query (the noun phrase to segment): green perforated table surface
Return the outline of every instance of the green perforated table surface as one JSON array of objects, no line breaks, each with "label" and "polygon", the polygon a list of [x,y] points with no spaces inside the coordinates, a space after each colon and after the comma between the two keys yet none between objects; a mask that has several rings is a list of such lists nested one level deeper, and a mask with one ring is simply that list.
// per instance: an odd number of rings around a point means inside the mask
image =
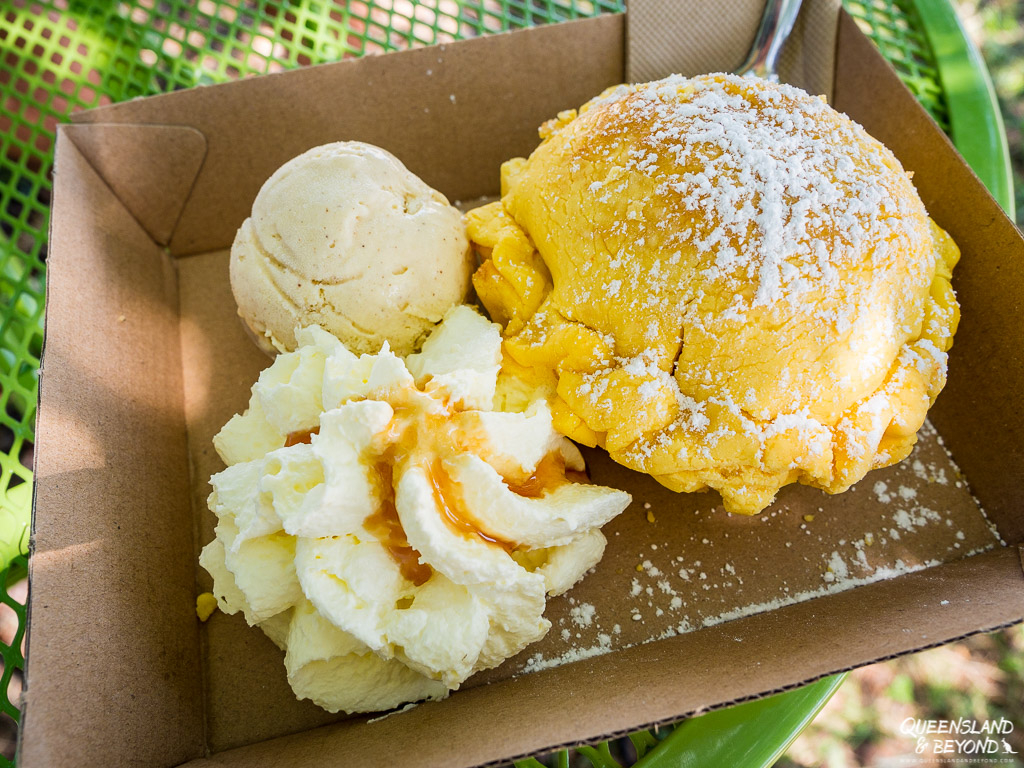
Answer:
[{"label": "green perforated table surface", "polygon": [[[11,588],[26,572],[32,480],[32,445],[43,322],[46,251],[55,127],[74,111],[137,97],[297,67],[624,10],[624,0],[381,0],[332,3],[327,0],[202,0],[197,3],[163,0],[112,3],[99,0],[0,0],[0,439],[0,653],[4,662],[0,683],[0,735],[17,734],[26,612]],[[1004,132],[984,65],[964,35],[947,0],[843,0],[846,7],[957,146],[1007,211],[1013,197]],[[800,690],[696,718],[658,734],[642,732],[615,743],[581,748],[571,757],[603,768],[632,763],[649,767],[688,764],[751,766],[772,764],[830,696],[840,678],[830,678]],[[12,764],[13,746],[0,744],[0,767]],[[546,759],[568,767],[570,754],[565,751]],[[521,766],[542,765],[532,758]]]}]

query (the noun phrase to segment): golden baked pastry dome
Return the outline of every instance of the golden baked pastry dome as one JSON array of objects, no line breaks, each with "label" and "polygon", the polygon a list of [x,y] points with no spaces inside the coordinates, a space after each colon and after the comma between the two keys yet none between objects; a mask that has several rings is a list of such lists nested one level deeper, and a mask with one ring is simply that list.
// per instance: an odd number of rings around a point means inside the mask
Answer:
[{"label": "golden baked pastry dome", "polygon": [[504,325],[506,367],[548,391],[558,430],[581,443],[604,446],[615,460],[682,492],[717,488],[729,512],[752,514],[768,506],[781,486],[798,481],[837,494],[871,470],[904,459],[945,379],[946,357],[960,315],[949,279],[960,253],[950,237],[931,221],[909,177],[893,154],[856,123],[798,88],[749,78],[718,74],[616,87],[541,127],[542,142],[528,159],[512,159],[502,166],[502,199],[467,214],[468,233],[484,261],[473,278],[477,293],[492,317]]}]

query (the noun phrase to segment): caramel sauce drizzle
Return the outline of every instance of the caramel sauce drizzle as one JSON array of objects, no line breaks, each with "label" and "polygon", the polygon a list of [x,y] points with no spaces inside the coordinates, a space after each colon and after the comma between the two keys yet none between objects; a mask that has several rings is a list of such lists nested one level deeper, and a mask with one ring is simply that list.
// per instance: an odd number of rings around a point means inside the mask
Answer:
[{"label": "caramel sauce drizzle", "polygon": [[530,476],[522,480],[504,478],[507,485],[512,492],[524,497],[533,498],[539,498],[561,486],[572,482],[583,483],[589,482],[585,472],[570,469],[566,469],[564,457],[557,451],[552,451],[543,458]]},{"label": "caramel sauce drizzle", "polygon": [[432,567],[420,562],[420,553],[409,544],[395,506],[393,480],[392,458],[387,456],[376,462],[374,469],[380,482],[381,500],[377,510],[365,519],[363,527],[378,539],[398,565],[402,576],[416,586],[420,586],[428,580],[433,573]]},{"label": "caramel sauce drizzle", "polygon": [[[411,403],[394,402],[395,417],[377,448],[379,452],[373,468],[378,486],[379,505],[375,512],[365,519],[363,527],[380,542],[398,566],[403,577],[416,586],[424,584],[434,572],[430,565],[420,562],[420,553],[410,545],[395,506],[393,468],[399,457],[408,456],[426,445],[435,458],[424,467],[444,522],[457,534],[470,539],[475,538],[511,553],[519,544],[492,536],[481,529],[467,506],[461,489],[445,469],[438,455],[444,453],[483,452],[478,440],[456,428],[448,416],[429,414],[413,417],[415,410]],[[566,468],[563,456],[556,450],[546,455],[527,478],[503,478],[511,492],[527,498],[539,498],[569,482],[590,482],[586,473]],[[286,436],[285,447],[309,443],[320,430],[316,427],[290,433]]]},{"label": "caramel sauce drizzle", "polygon": [[427,475],[431,483],[436,501],[446,524],[457,533],[467,538],[478,538],[486,543],[496,545],[510,553],[517,547],[516,543],[490,536],[480,529],[466,506],[462,492],[444,468],[442,459],[435,459],[427,468]]},{"label": "caramel sauce drizzle", "polygon": [[285,443],[285,447],[290,447],[299,444],[310,444],[313,435],[319,434],[319,425],[310,429],[293,432],[289,433],[286,437]]}]

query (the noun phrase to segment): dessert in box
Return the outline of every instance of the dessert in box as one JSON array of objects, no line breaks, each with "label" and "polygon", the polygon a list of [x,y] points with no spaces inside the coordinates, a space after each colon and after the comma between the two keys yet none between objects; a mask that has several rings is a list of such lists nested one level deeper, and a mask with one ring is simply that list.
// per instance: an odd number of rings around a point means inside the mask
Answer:
[{"label": "dessert in box", "polygon": [[247,409],[230,419],[212,440],[225,468],[210,478],[209,508],[217,516],[216,537],[202,548],[199,561],[213,580],[213,591],[197,597],[197,613],[203,622],[211,616],[210,597],[225,614],[240,614],[286,653],[284,663],[294,694],[332,712],[378,711],[421,700],[442,700],[475,672],[496,667],[548,633],[545,598],[565,593],[599,562],[607,543],[599,528],[629,505],[629,494],[587,483],[583,459],[575,445],[555,430],[545,398],[531,395],[504,366],[500,330],[465,302],[471,254],[459,211],[382,149],[360,142],[337,142],[314,148],[285,164],[264,184],[232,245],[229,270],[238,312],[260,348],[279,352],[254,385]]},{"label": "dessert in box", "polygon": [[719,490],[727,511],[753,515],[770,504],[779,488],[796,480],[838,494],[862,479],[870,469],[894,464],[909,455],[927,411],[945,382],[946,356],[959,316],[949,279],[960,252],[946,233],[932,223],[899,160],[856,124],[798,88],[737,76],[715,75],[619,86],[544,125],[541,144],[528,159],[512,159],[502,167],[503,200],[469,213],[469,236],[492,255],[473,278],[482,303],[505,324],[507,353],[535,378],[547,378],[558,429],[581,443],[605,447],[614,459],[678,491]]},{"label": "dessert in box", "polygon": [[467,305],[452,307],[418,352],[400,360],[385,344],[378,354],[356,357],[342,342],[316,325],[298,330],[296,351],[280,355],[260,376],[246,411],[232,418],[213,440],[228,467],[211,478],[210,509],[218,516],[217,537],[203,548],[199,562],[214,579],[213,592],[225,614],[240,613],[286,653],[285,664],[294,693],[332,712],[379,711],[422,699],[442,699],[475,672],[496,666],[548,633],[544,597],[564,594],[598,563],[607,543],[599,528],[629,505],[629,494],[586,483],[583,460],[574,445],[554,431],[545,401],[536,399],[523,411],[494,410],[501,357],[499,330]]},{"label": "dessert in box", "polygon": [[[317,145],[351,139],[381,145],[451,201],[498,195],[499,164],[536,148],[536,126],[621,82],[659,78],[680,67],[642,73],[624,70],[623,55],[639,62],[644,41],[625,36],[622,17],[605,18],[325,67],[117,105],[82,116],[59,135],[50,259],[47,336],[41,383],[28,680],[21,762],[29,766],[82,760],[114,764],[127,756],[162,765],[313,765],[332,752],[359,764],[478,765],[676,718],[691,711],[781,689],[841,669],[1022,619],[1024,586],[1017,546],[1024,532],[1015,485],[1024,463],[1016,396],[1024,385],[1020,331],[1005,319],[1014,316],[1024,247],[1018,234],[848,18],[840,19],[836,41],[833,102],[890,147],[913,177],[929,213],[962,249],[953,282],[963,312],[942,392],[909,460],[874,472],[840,496],[792,484],[758,517],[729,516],[715,494],[679,494],[589,448],[583,452],[592,481],[629,492],[634,503],[602,529],[609,543],[600,566],[568,594],[550,599],[543,617],[553,625],[544,639],[498,667],[469,678],[455,695],[382,720],[332,715],[293,695],[279,647],[236,615],[217,612],[203,625],[195,617],[195,595],[213,585],[196,565],[200,546],[214,539],[215,516],[207,510],[208,477],[225,470],[211,443],[217,432],[249,403],[251,386],[268,363],[237,318],[228,279],[229,247],[264,181],[286,161]],[[788,78],[802,85],[801,71],[831,70],[833,40],[804,39]],[[749,39],[758,9],[732,14],[730,26]],[[636,2],[629,35],[642,33],[649,4]],[[827,3],[810,3],[804,17],[822,14]],[[710,61],[683,74],[732,66]],[[738,61],[748,40],[733,41]]]}]

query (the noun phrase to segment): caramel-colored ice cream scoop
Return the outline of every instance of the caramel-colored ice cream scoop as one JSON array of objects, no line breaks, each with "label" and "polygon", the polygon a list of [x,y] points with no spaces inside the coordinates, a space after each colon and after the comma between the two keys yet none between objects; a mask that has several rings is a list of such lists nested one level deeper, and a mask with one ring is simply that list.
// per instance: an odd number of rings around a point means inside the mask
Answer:
[{"label": "caramel-colored ice cream scoop", "polygon": [[397,354],[411,354],[449,308],[463,301],[468,291],[473,263],[461,216],[445,197],[407,170],[399,160],[383,149],[359,142],[339,142],[316,147],[286,163],[267,180],[255,200],[251,214],[238,231],[231,250],[230,278],[239,313],[267,352],[294,350],[296,327],[318,325],[341,339],[352,350],[359,353],[377,352],[385,340]]}]

